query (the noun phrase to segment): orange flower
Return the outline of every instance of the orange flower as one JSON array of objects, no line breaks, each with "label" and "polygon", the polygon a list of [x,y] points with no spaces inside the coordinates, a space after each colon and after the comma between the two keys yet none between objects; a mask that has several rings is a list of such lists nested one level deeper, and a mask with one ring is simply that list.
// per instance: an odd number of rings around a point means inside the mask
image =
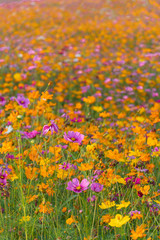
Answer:
[{"label": "orange flower", "polygon": [[2,143],[2,148],[0,148],[0,152],[2,153],[13,152],[14,150],[14,146],[13,146],[11,141],[9,142],[6,141]]},{"label": "orange flower", "polygon": [[45,203],[45,201],[43,201],[39,206],[39,212],[42,213],[49,213],[50,214],[53,210],[53,208],[50,202],[49,201]]},{"label": "orange flower", "polygon": [[97,99],[93,96],[87,96],[89,97],[85,97],[84,96],[83,101],[89,104],[91,104],[95,102],[96,100]]},{"label": "orange flower", "polygon": [[69,226],[70,225],[73,223],[77,223],[78,221],[77,222],[72,214],[71,217],[66,220],[66,222]]},{"label": "orange flower", "polygon": [[146,236],[147,235],[143,233],[147,230],[145,230],[145,225],[141,224],[143,225],[138,226],[136,229],[136,231],[132,230],[131,231],[132,235],[129,236],[132,237],[133,240],[136,240],[140,237],[141,238]]},{"label": "orange flower", "polygon": [[62,211],[63,213],[67,211],[67,208],[65,207],[63,207]]},{"label": "orange flower", "polygon": [[27,178],[31,180],[32,179],[37,177],[39,175],[35,173],[38,171],[36,170],[40,170],[37,168],[25,167],[25,173]]},{"label": "orange flower", "polygon": [[92,163],[94,162],[89,162],[91,163],[82,163],[80,167],[77,168],[81,171],[85,171],[93,169],[94,164]]},{"label": "orange flower", "polygon": [[107,215],[102,216],[102,221],[105,223],[109,223],[111,219],[111,216],[109,214],[105,214]]}]

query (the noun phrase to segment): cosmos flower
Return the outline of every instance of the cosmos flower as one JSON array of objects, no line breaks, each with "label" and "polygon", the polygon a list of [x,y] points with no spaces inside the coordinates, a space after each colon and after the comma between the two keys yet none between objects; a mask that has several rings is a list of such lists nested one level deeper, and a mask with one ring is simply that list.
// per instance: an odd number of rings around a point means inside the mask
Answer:
[{"label": "cosmos flower", "polygon": [[0,188],[4,188],[2,187],[6,186],[7,182],[7,173],[1,171],[0,174]]},{"label": "cosmos flower", "polygon": [[30,132],[19,132],[22,134],[22,138],[27,138],[31,139],[36,137],[36,135],[40,135],[40,132],[39,132],[35,130],[34,130]]},{"label": "cosmos flower", "polygon": [[87,198],[87,202],[94,202],[96,200],[96,196],[94,195],[91,197]]},{"label": "cosmos flower", "polygon": [[116,209],[119,210],[119,209],[128,207],[130,205],[130,201],[126,202],[125,201],[121,201],[121,203],[116,205]]},{"label": "cosmos flower", "polygon": [[59,165],[59,169],[62,169],[67,170],[71,168],[74,168],[76,171],[77,167],[76,165],[64,162],[63,165]]},{"label": "cosmos flower", "polygon": [[4,106],[6,103],[6,101],[4,97],[0,96],[0,106]]},{"label": "cosmos flower", "polygon": [[73,192],[79,193],[88,189],[89,181],[87,179],[83,179],[80,184],[79,180],[76,178],[72,179],[74,180],[68,182],[68,185],[66,189],[71,191],[75,191]]},{"label": "cosmos flower", "polygon": [[46,125],[44,125],[42,132],[43,135],[47,134],[47,133],[50,129],[52,135],[54,131],[57,133],[58,133],[58,127],[55,123],[54,120],[49,121],[52,122],[50,124]]},{"label": "cosmos flower", "polygon": [[135,231],[133,230],[131,230],[132,235],[131,233],[130,238],[131,236],[133,240],[137,240],[139,238],[145,237],[146,235],[144,232],[146,231],[145,226],[143,223],[142,225],[138,226],[137,227]]},{"label": "cosmos flower", "polygon": [[80,132],[68,131],[67,135],[65,131],[64,135],[64,139],[68,141],[81,144],[83,139],[84,139],[84,135],[79,133]]},{"label": "cosmos flower", "polygon": [[27,108],[30,103],[29,99],[25,98],[22,94],[19,94],[15,100],[17,101],[17,103],[25,108]]},{"label": "cosmos flower", "polygon": [[123,217],[122,215],[118,214],[117,214],[114,219],[111,219],[111,221],[109,223],[110,226],[115,227],[120,227],[128,222],[130,219],[128,216]]},{"label": "cosmos flower", "polygon": [[95,192],[101,192],[103,188],[103,187],[104,186],[99,183],[92,183],[91,186],[91,190]]},{"label": "cosmos flower", "polygon": [[112,201],[104,201],[104,203],[103,201],[101,205],[98,206],[102,209],[107,209],[112,207],[115,206],[115,201],[110,202]]}]

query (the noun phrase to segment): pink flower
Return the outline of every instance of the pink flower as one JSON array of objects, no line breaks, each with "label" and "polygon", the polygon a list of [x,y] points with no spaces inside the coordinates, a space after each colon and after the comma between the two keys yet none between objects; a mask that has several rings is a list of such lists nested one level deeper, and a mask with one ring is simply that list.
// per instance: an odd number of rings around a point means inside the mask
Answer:
[{"label": "pink flower", "polygon": [[81,144],[83,139],[84,139],[84,135],[79,133],[79,132],[70,131],[69,130],[67,135],[65,131],[64,135],[64,139],[68,141]]},{"label": "pink flower", "polygon": [[44,125],[42,132],[43,135],[47,134],[48,131],[51,130],[51,134],[53,134],[54,130],[57,134],[58,132],[58,127],[55,123],[54,120],[51,120],[51,123],[47,125]]},{"label": "pink flower", "polygon": [[89,181],[87,179],[83,179],[80,184],[79,180],[76,178],[72,179],[74,180],[68,182],[68,185],[66,189],[71,191],[75,191],[73,192],[79,193],[88,189]]},{"label": "pink flower", "polygon": [[27,108],[30,103],[29,99],[25,98],[22,94],[19,94],[15,100],[17,101],[17,103],[25,108]]},{"label": "pink flower", "polygon": [[92,183],[91,186],[91,190],[95,192],[99,192],[102,191],[103,187],[104,186],[99,183]]}]

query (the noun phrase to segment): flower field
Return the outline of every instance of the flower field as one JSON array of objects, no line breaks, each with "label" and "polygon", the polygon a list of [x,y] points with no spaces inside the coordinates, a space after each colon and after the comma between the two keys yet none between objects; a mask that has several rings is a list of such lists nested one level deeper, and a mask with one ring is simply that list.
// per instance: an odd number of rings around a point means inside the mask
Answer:
[{"label": "flower field", "polygon": [[160,239],[160,121],[160,2],[156,0],[141,0],[137,1],[119,0],[28,0],[26,1],[1,1],[0,6],[0,240],[141,240],[153,240]]}]

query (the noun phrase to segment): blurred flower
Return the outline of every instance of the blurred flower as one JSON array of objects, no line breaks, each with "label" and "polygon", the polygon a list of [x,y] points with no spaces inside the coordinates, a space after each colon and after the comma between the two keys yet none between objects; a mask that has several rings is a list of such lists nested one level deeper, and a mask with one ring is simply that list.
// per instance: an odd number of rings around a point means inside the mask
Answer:
[{"label": "blurred flower", "polygon": [[103,187],[104,186],[99,183],[92,183],[91,186],[91,190],[95,192],[99,192],[102,191]]},{"label": "blurred flower", "polygon": [[25,108],[27,108],[30,102],[29,99],[25,98],[22,94],[19,94],[15,100],[17,101],[17,103]]},{"label": "blurred flower", "polygon": [[94,194],[92,197],[87,198],[87,202],[91,202],[95,201],[96,197]]},{"label": "blurred flower", "polygon": [[4,97],[0,96],[0,106],[4,106],[6,103],[6,101]]}]

